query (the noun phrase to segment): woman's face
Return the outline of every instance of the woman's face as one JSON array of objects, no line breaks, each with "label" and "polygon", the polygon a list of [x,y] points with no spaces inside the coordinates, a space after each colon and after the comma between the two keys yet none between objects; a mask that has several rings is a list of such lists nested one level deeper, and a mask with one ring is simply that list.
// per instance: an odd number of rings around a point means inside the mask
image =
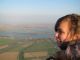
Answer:
[{"label": "woman's face", "polygon": [[68,42],[70,39],[70,31],[69,26],[70,28],[69,23],[69,22],[64,21],[62,22],[61,23],[58,29],[55,33],[55,37],[58,43],[59,46],[62,42]]}]

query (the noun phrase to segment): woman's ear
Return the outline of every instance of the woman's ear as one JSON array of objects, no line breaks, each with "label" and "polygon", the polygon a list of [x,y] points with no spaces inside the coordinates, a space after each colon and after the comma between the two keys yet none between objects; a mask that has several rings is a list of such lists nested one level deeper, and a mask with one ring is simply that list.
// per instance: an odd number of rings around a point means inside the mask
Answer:
[{"label": "woman's ear", "polygon": [[73,36],[73,40],[75,40],[79,39],[79,35],[77,34],[76,34]]},{"label": "woman's ear", "polygon": [[80,39],[80,34],[77,34],[77,39]]}]

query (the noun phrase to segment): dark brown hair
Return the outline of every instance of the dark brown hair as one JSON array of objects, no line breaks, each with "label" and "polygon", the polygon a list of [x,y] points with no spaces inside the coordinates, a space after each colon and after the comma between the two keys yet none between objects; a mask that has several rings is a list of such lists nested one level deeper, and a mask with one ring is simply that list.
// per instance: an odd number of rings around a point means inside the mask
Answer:
[{"label": "dark brown hair", "polygon": [[60,25],[62,21],[68,21],[69,22],[71,27],[70,26],[70,31],[74,33],[74,34],[78,34],[78,38],[80,39],[80,15],[76,14],[71,14],[64,16],[58,19],[55,25],[55,31],[57,32]]}]

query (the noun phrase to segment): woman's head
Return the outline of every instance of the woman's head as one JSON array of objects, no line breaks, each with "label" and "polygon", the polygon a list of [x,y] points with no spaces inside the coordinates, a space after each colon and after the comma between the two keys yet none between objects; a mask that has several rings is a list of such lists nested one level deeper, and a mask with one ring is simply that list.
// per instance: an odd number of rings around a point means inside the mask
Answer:
[{"label": "woman's head", "polygon": [[68,42],[74,40],[80,39],[80,15],[74,14],[71,14],[64,16],[58,19],[58,20],[55,25],[55,36],[58,43],[59,44],[62,42]]}]

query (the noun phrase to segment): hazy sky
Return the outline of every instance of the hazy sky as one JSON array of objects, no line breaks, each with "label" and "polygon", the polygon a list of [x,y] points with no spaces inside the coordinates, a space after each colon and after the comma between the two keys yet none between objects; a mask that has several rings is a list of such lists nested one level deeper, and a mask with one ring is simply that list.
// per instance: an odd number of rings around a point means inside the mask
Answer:
[{"label": "hazy sky", "polygon": [[16,24],[20,24],[35,23],[51,23],[55,21],[60,17],[67,14],[75,13],[80,14],[80,0],[0,0],[0,23],[9,23],[13,24],[11,23]]}]

